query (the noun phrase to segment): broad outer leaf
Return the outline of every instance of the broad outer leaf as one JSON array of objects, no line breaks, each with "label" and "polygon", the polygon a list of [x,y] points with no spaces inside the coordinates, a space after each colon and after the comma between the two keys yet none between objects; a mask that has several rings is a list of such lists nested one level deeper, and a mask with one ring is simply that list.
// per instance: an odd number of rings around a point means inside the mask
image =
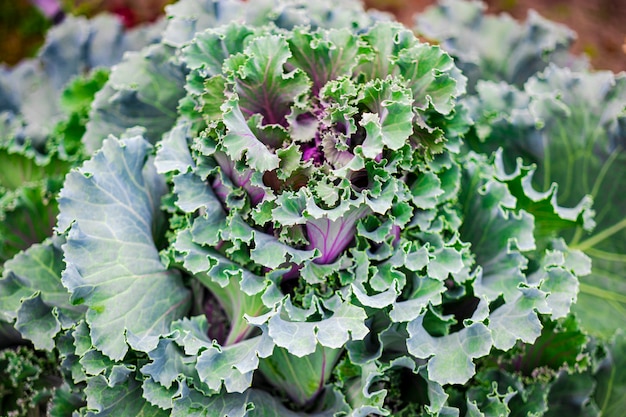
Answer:
[{"label": "broad outer leaf", "polygon": [[187,123],[179,123],[163,136],[157,147],[157,153],[155,159],[155,166],[158,173],[163,174],[173,171],[183,173],[195,165],[190,153],[188,142],[190,134],[190,125]]},{"label": "broad outer leaf", "polygon": [[538,311],[543,313],[547,312],[546,294],[541,291],[534,288],[521,288],[518,298],[508,302],[498,308],[489,315],[489,323],[488,327],[492,334],[494,347],[504,351],[510,350],[518,339],[526,343],[533,343],[537,337],[541,334],[542,326],[538,316]]},{"label": "broad outer leaf", "polygon": [[69,230],[65,251],[67,267],[62,280],[72,294],[72,303],[83,303],[90,308],[85,317],[90,326],[94,346],[113,359],[122,359],[128,349],[127,342],[136,350],[149,352],[156,347],[159,335],[169,332],[170,323],[183,315],[188,309],[189,295],[177,273],[166,269],[161,262],[155,241],[159,219],[160,198],[164,191],[163,179],[157,175],[151,162],[147,157],[150,146],[142,137],[135,137],[122,141],[112,138],[106,140],[102,150],[80,169],[69,174],[59,198],[61,213],[59,217],[59,230]]},{"label": "broad outer leaf", "polygon": [[163,36],[166,44],[178,47],[184,46],[199,32],[207,28],[218,27],[230,22],[237,21],[245,23],[250,26],[260,26],[272,23],[281,28],[292,29],[297,26],[308,26],[314,29],[319,27],[332,28],[351,28],[358,29],[367,27],[377,20],[386,20],[391,18],[378,12],[365,12],[362,2],[355,0],[344,0],[339,8],[334,0],[319,0],[315,2],[295,1],[258,0],[252,3],[239,0],[181,0],[167,7],[168,23]]},{"label": "broad outer leaf", "polygon": [[441,304],[442,294],[445,290],[444,284],[439,280],[422,277],[415,277],[413,280],[413,285],[410,298],[406,300],[394,303],[393,308],[390,312],[390,318],[395,322],[405,322],[413,320],[419,316],[430,302],[434,305]]},{"label": "broad outer leaf", "polygon": [[[544,140],[542,149],[531,149],[525,143],[524,151],[528,152],[533,161],[539,159],[538,166],[543,167],[543,172],[537,179],[544,178],[544,188],[550,180],[560,184],[559,201],[562,205],[573,206],[587,194],[591,195],[594,201],[596,228],[588,235],[581,227],[568,243],[571,248],[581,250],[592,258],[592,271],[590,275],[581,279],[579,299],[573,310],[581,319],[586,330],[596,335],[608,337],[626,320],[626,281],[623,273],[626,260],[626,184],[622,179],[626,174],[626,75],[603,72],[581,74],[551,66],[545,73],[530,80],[525,89],[535,100],[531,105],[545,125],[539,133]],[[563,155],[557,158],[553,155]]]},{"label": "broad outer leaf", "polygon": [[[568,415],[584,417],[613,416],[621,416],[623,408],[618,408],[617,413],[612,413],[608,410],[600,410],[596,402],[593,398],[594,391],[597,387],[597,383],[593,376],[588,373],[577,374],[575,373],[571,375],[563,371],[549,389],[547,401],[547,412],[543,415],[546,417],[557,417]],[[613,404],[620,406],[619,401]]]},{"label": "broad outer leaf", "polygon": [[533,273],[528,276],[528,281],[540,285],[540,289],[547,293],[547,301],[553,319],[561,318],[566,316],[575,302],[579,291],[579,282],[577,277],[583,277],[587,275],[591,272],[591,260],[583,253],[579,251],[569,250],[562,240],[555,240],[548,249],[540,263],[540,267]]},{"label": "broad outer leaf", "polygon": [[147,402],[142,396],[142,390],[141,383],[134,379],[134,374],[130,374],[125,380],[111,386],[104,376],[97,376],[89,379],[85,392],[87,395],[87,417],[122,416],[153,417],[164,417],[169,416],[169,412],[161,409]]},{"label": "broad outer leaf", "polygon": [[109,134],[120,135],[127,129],[136,126],[141,126],[146,129],[146,138],[153,143],[160,139],[161,135],[167,131],[174,125],[177,115],[177,104],[184,95],[184,80],[185,72],[182,66],[174,60],[174,50],[159,44],[147,48],[143,51],[129,54],[124,61],[114,68],[105,87],[96,94],[83,140],[87,151],[93,152],[100,148],[102,142]]},{"label": "broad outer leaf", "polygon": [[149,376],[156,382],[165,388],[170,389],[174,381],[180,376],[188,376],[192,374],[194,368],[192,363],[188,360],[186,360],[181,347],[177,345],[174,340],[169,339],[161,339],[156,349],[149,353],[151,362],[140,369],[142,373]]},{"label": "broad outer leaf", "polygon": [[221,346],[217,345],[211,346],[198,357],[197,368],[199,376],[209,387],[217,392],[221,391],[222,381],[227,392],[243,392],[251,386],[253,374],[258,367],[259,359],[271,355],[274,349],[274,344],[265,332],[262,335],[227,346]]},{"label": "broad outer leaf", "polygon": [[[19,155],[9,154],[7,158],[3,158],[1,154],[5,153],[0,149],[0,163],[4,167],[1,169],[15,174],[16,190],[7,189],[3,187],[5,178],[0,178],[0,270],[3,263],[14,256],[19,252],[26,249],[32,245],[43,241],[51,235],[54,225],[54,220],[59,211],[55,200],[54,202],[52,191],[56,192],[60,187],[62,175],[47,174],[51,176],[33,183],[22,182],[20,172],[13,163],[23,158]],[[32,167],[26,167],[23,172],[27,172]],[[35,161],[30,161],[31,165],[35,165]],[[0,177],[4,177],[1,172]]]},{"label": "broad outer leaf", "polygon": [[125,52],[140,49],[156,39],[148,34],[150,29],[144,28],[126,30],[117,17],[111,14],[102,14],[90,19],[79,17],[69,16],[59,25],[54,27],[47,36],[46,43],[38,54],[47,75],[53,82],[57,90],[61,89],[75,76],[97,67],[110,67],[120,62]]},{"label": "broad outer leaf", "polygon": [[562,320],[542,320],[543,327],[541,335],[531,344],[523,346],[522,353],[514,365],[515,369],[524,374],[531,374],[533,370],[542,368],[546,371],[550,370],[556,372],[564,370],[572,374],[583,371],[590,365],[590,357],[589,350],[593,348],[588,336],[580,329],[575,316],[571,315]]},{"label": "broad outer leaf", "polygon": [[[175,401],[171,416],[176,417],[273,417],[277,416],[286,417],[304,417],[310,414],[297,413],[286,409],[277,398],[263,391],[255,389],[249,389],[242,393],[223,393],[212,396],[207,396],[185,386],[181,398]],[[314,415],[321,417],[331,417],[332,414],[319,413]]]},{"label": "broad outer leaf", "polygon": [[23,300],[18,313],[18,317],[15,324],[16,329],[25,337],[31,340],[37,349],[54,350],[54,341],[53,337],[60,331],[60,324],[55,311],[43,302],[39,294],[35,294],[33,297]]},{"label": "broad outer leaf", "polygon": [[61,92],[72,79],[88,72],[97,67],[110,67],[120,62],[125,52],[140,49],[160,38],[161,24],[157,23],[134,29],[126,29],[115,15],[101,14],[91,19],[80,17],[68,16],[62,23],[51,28],[46,36],[46,40],[35,59],[25,60],[9,71],[0,70],[0,112],[7,110],[22,117],[25,123],[19,134],[42,149],[56,123],[62,116],[59,97]]},{"label": "broad outer leaf", "polygon": [[16,317],[16,313],[23,299],[31,297],[41,291],[52,304],[65,305],[69,306],[69,295],[61,283],[60,277],[64,266],[62,259],[61,245],[64,240],[58,237],[55,241],[51,240],[43,244],[34,245],[28,250],[7,261],[0,284],[0,300],[2,300],[1,316],[4,321],[13,321]]},{"label": "broad outer leaf", "polygon": [[517,298],[519,284],[526,281],[524,271],[528,261],[520,252],[535,249],[534,231],[534,218],[521,209],[518,213],[509,209],[515,207],[515,199],[506,185],[495,180],[494,174],[486,160],[471,154],[464,164],[467,166],[460,199],[464,202],[465,219],[460,232],[463,240],[472,243],[472,251],[476,256],[476,262],[481,268],[475,287],[476,294],[494,300],[502,294],[507,301]]},{"label": "broad outer leaf", "polygon": [[174,399],[179,397],[180,388],[177,384],[167,388],[156,382],[151,378],[145,378],[142,385],[143,397],[151,404],[165,410],[172,410]]},{"label": "broad outer leaf", "polygon": [[478,358],[488,354],[493,344],[490,332],[482,322],[475,322],[459,331],[440,337],[432,337],[423,326],[424,315],[422,315],[409,323],[407,328],[409,335],[407,346],[409,353],[417,358],[428,359],[428,378],[440,384],[464,384],[474,375],[475,369],[472,359]]},{"label": "broad outer leaf", "polygon": [[48,413],[49,417],[66,417],[76,411],[84,405],[84,400],[81,393],[75,392],[69,387],[67,383],[65,383],[55,390],[53,396],[48,405]]},{"label": "broad outer leaf", "polygon": [[168,22],[163,34],[163,40],[165,44],[177,47],[181,47],[193,39],[194,35],[205,29],[219,26],[223,24],[237,19],[242,11],[246,9],[242,3],[238,0],[232,0],[218,1],[210,0],[206,1],[190,0],[182,0],[166,7]]},{"label": "broad outer leaf", "polygon": [[17,318],[16,326],[23,336],[31,340],[38,349],[52,349],[54,337],[62,327],[66,328],[72,325],[84,312],[84,307],[71,305],[69,291],[61,284],[61,273],[65,266],[61,249],[63,239],[58,236],[41,244],[33,245],[26,251],[21,253],[6,263],[3,277],[0,281],[0,298],[2,305],[0,312],[4,320],[11,322]]},{"label": "broad outer leaf", "polygon": [[37,60],[27,60],[20,63],[10,71],[0,70],[0,107],[3,117],[19,115],[20,125],[16,127],[22,137],[28,137],[36,146],[42,146],[46,135],[52,128],[60,116],[59,102],[57,96],[57,88],[61,90],[62,86],[55,87],[52,80],[48,78]]},{"label": "broad outer leaf", "polygon": [[[292,307],[283,307],[269,318],[268,323],[269,334],[275,344],[286,349],[291,354],[300,357],[313,353],[316,349],[317,343],[330,348],[339,348],[343,346],[350,340],[361,340],[370,332],[364,322],[366,318],[365,311],[361,308],[346,302],[341,302],[337,296],[327,306],[333,313],[330,317],[317,321],[308,322],[291,320],[288,312]],[[260,324],[261,320],[251,319],[252,324]]]},{"label": "broad outer leaf", "polygon": [[609,347],[610,356],[610,360],[602,366],[597,375],[598,385],[594,395],[596,401],[602,412],[602,415],[608,417],[619,417],[623,412],[626,406],[626,337],[623,331],[619,330],[615,335]]}]

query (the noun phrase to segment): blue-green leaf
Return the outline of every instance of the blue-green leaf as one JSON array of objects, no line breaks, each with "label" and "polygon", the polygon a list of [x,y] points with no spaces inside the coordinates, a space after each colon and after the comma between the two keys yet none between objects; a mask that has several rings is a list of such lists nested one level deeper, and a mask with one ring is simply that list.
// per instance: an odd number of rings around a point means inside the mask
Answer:
[{"label": "blue-green leaf", "polygon": [[69,174],[59,199],[61,210],[59,217],[59,231],[68,230],[67,242],[64,248],[67,267],[62,280],[72,294],[72,303],[85,304],[89,309],[85,317],[90,326],[94,346],[113,359],[121,359],[128,350],[128,344],[139,351],[150,351],[156,347],[159,335],[169,332],[169,324],[188,310],[189,295],[176,271],[168,271],[161,263],[155,239],[159,239],[160,199],[164,191],[163,179],[157,175],[148,156],[149,144],[140,136],[121,141],[111,138],[105,141],[103,149],[80,169]]},{"label": "blue-green leaf", "polygon": [[407,328],[409,335],[407,346],[409,353],[417,358],[428,359],[428,378],[440,384],[464,384],[475,374],[475,365],[471,360],[487,355],[491,349],[493,343],[489,329],[482,322],[475,322],[457,332],[440,337],[432,337],[423,326],[424,314],[409,323]]}]

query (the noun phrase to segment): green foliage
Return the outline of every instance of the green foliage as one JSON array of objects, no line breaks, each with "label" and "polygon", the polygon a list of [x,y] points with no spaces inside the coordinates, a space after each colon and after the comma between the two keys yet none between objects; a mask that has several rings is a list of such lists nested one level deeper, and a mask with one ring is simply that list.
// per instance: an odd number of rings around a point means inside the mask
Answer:
[{"label": "green foliage", "polygon": [[0,351],[0,413],[5,416],[18,417],[45,416],[46,404],[52,397],[56,388],[62,384],[62,380],[57,368],[57,361],[55,356],[50,353],[40,355],[33,350],[25,346],[19,346],[15,348],[6,348]]},{"label": "green foliage", "polygon": [[[566,51],[573,34],[533,14],[521,25],[504,16],[486,16],[480,3],[447,0],[418,17],[418,31],[439,43],[436,47],[423,42],[410,30],[350,1],[338,8],[329,1],[265,0],[246,4],[237,0],[183,0],[168,8],[168,20],[135,32],[108,32],[104,20],[72,20],[53,31],[37,60],[0,74],[0,161],[0,253],[0,317],[45,354],[18,347],[0,359],[21,364],[10,377],[10,407],[39,407],[51,415],[240,416],[484,416],[619,415],[624,394],[624,336],[617,328],[623,315],[624,197],[622,178],[626,100],[623,75],[590,72]],[[6,331],[6,346],[27,342]]]},{"label": "green foliage", "polygon": [[12,65],[24,58],[35,54],[43,42],[46,31],[50,28],[51,22],[35,7],[30,4],[26,1],[15,1],[13,2],[3,2],[0,6],[0,37],[8,41],[4,42],[0,48],[0,55],[4,64]]}]

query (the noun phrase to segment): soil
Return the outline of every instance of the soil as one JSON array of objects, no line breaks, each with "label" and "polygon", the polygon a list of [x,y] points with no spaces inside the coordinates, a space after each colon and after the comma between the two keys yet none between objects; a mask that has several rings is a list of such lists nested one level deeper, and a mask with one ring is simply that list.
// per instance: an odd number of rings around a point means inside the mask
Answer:
[{"label": "soil", "polygon": [[[520,20],[525,19],[529,9],[533,9],[548,19],[565,24],[577,32],[578,38],[573,47],[573,52],[587,54],[590,58],[593,67],[597,69],[606,69],[618,72],[626,70],[626,0],[486,0],[488,7],[488,12],[493,13],[505,12]],[[436,2],[432,0],[365,0],[367,7],[390,11],[404,24],[412,26],[414,22],[413,16]]]}]

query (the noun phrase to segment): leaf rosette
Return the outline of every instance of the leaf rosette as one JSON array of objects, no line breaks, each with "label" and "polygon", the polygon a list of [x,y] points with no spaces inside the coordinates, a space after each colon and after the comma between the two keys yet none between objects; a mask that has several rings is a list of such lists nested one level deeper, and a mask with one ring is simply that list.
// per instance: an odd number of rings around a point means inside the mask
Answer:
[{"label": "leaf rosette", "polygon": [[[346,360],[361,369],[390,369],[400,355],[404,366],[427,375],[434,387],[467,382],[476,373],[473,361],[495,348],[508,350],[518,341],[532,343],[542,332],[541,316],[564,317],[577,294],[576,275],[586,271],[565,261],[574,255],[556,241],[536,246],[536,237],[545,240],[534,217],[576,225],[584,216],[563,212],[551,201],[552,194],[536,193],[524,178],[532,175],[532,168],[520,166],[511,175],[505,172],[500,154],[490,159],[473,154],[459,156],[461,137],[469,127],[464,108],[455,101],[464,91],[464,80],[448,55],[436,47],[421,43],[411,32],[394,23],[379,23],[357,35],[345,29],[259,28],[233,24],[200,33],[180,51],[188,72],[177,125],[157,144],[156,170],[170,179],[171,193],[165,201],[171,216],[170,245],[164,254],[172,266],[192,275],[205,288],[199,294],[209,336],[188,352],[179,332],[168,336],[192,371],[180,371],[193,381],[189,387],[210,395],[229,395],[257,388],[252,378],[256,371],[300,408],[310,409],[332,396],[330,364]],[[358,410],[383,410],[380,400],[365,394],[348,405]],[[311,375],[285,376],[281,369],[312,369]],[[364,394],[374,382],[374,377],[360,380]],[[149,367],[149,376],[158,382],[160,367]]]},{"label": "leaf rosette", "polygon": [[[75,384],[86,384],[87,413],[138,413],[154,415],[359,415],[396,413],[385,390],[393,375],[409,374],[428,389],[415,405],[420,412],[444,415],[465,407],[483,413],[493,402],[504,408],[512,397],[483,386],[467,405],[448,397],[453,389],[490,371],[485,355],[509,351],[540,338],[545,324],[566,317],[578,293],[577,277],[590,272],[587,257],[566,247],[554,228],[588,227],[588,204],[567,211],[557,204],[556,187],[539,193],[530,186],[535,169],[498,152],[488,157],[465,151],[463,140],[471,122],[467,105],[456,100],[465,93],[466,80],[445,51],[421,42],[400,24],[374,21],[364,13],[349,17],[312,8],[309,15],[301,2],[260,2],[245,13],[246,24],[232,22],[240,2],[183,1],[170,8],[170,19],[162,41],[126,57],[95,97],[83,141],[88,150],[100,149],[79,169],[69,173],[59,199],[58,231],[65,232],[63,285],[70,291],[73,309],[41,292],[28,300],[54,315],[41,323],[17,318],[31,333],[41,328],[66,345],[60,350]],[[6,287],[28,296],[24,277],[11,275]],[[85,314],[73,328],[65,316]]]}]

